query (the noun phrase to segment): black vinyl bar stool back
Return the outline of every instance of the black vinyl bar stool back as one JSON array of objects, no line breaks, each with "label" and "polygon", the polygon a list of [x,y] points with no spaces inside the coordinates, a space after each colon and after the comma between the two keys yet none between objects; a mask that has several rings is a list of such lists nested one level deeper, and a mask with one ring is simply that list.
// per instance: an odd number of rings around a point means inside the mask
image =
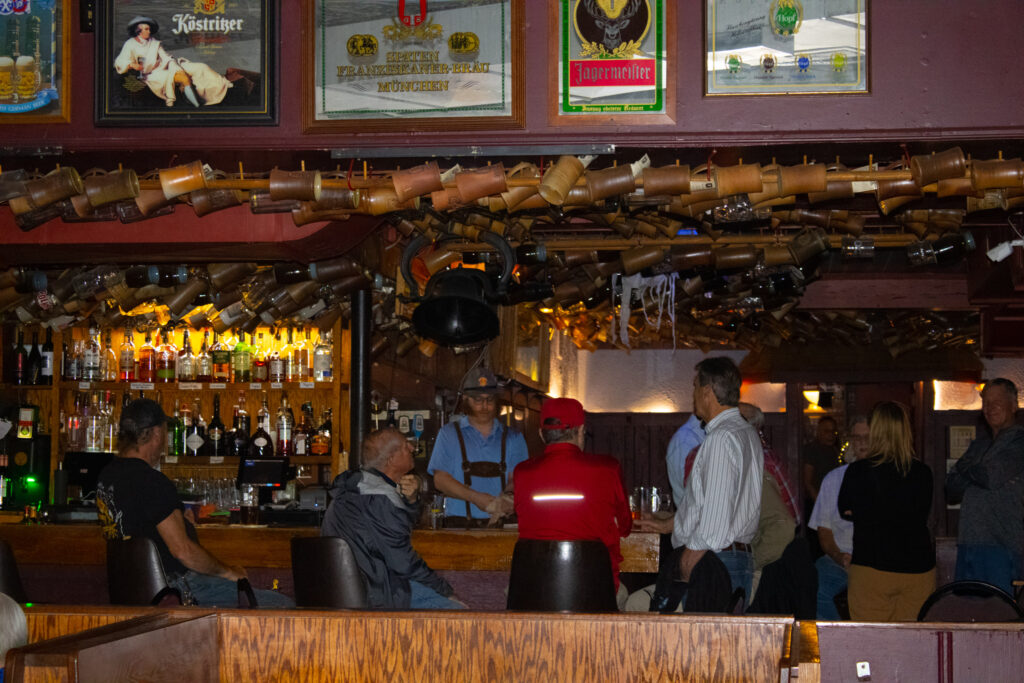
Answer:
[{"label": "black vinyl bar stool back", "polygon": [[618,612],[611,562],[607,547],[601,541],[559,541],[519,539],[515,546],[512,561],[507,606],[511,610],[536,611],[604,612]]},{"label": "black vinyl bar stool back", "polygon": [[364,578],[348,543],[340,537],[296,537],[291,539],[291,557],[296,605],[300,607],[314,607],[338,609],[358,609],[367,607],[366,587]]},{"label": "black vinyl bar stool back", "polygon": [[21,580],[20,573],[10,545],[7,541],[0,540],[0,592],[5,593],[17,602],[23,604],[28,602]]},{"label": "black vinyl bar stool back", "polygon": [[918,615],[918,622],[989,623],[1024,621],[1024,611],[1011,596],[997,586],[981,581],[964,580],[953,582],[940,587],[930,595],[923,605]]},{"label": "black vinyl bar stool back", "polygon": [[134,537],[129,539],[107,541],[107,576],[108,590],[111,604],[120,605],[157,605],[168,595],[175,595],[181,604],[181,596],[179,591],[168,586],[156,545],[150,538]]}]

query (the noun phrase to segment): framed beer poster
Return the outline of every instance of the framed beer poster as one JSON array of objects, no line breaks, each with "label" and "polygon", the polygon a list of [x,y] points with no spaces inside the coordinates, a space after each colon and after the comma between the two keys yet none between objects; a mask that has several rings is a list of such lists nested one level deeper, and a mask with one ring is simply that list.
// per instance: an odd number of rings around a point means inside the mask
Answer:
[{"label": "framed beer poster", "polygon": [[303,121],[305,133],[357,131],[425,131],[434,130],[520,128],[524,126],[523,78],[523,29],[525,0],[315,0],[307,4],[303,93]]},{"label": "framed beer poster", "polygon": [[666,84],[669,79],[669,66],[665,38],[669,33],[669,14],[674,4],[665,0],[559,0],[557,17],[558,43],[557,115],[565,123],[574,124],[598,117],[591,123],[621,122],[644,123],[664,123],[672,120],[671,114],[674,98]]},{"label": "framed beer poster", "polygon": [[867,0],[833,0],[829,2],[814,2],[810,0],[706,0],[706,94],[711,95],[742,95],[848,93],[868,93],[868,57]]},{"label": "framed beer poster", "polygon": [[277,81],[276,64],[278,3],[274,0],[97,0],[95,124],[111,126],[190,126],[271,125],[277,124]]},{"label": "framed beer poster", "polygon": [[69,119],[69,34],[68,23],[70,0],[0,0],[0,124],[31,123],[67,123]]}]

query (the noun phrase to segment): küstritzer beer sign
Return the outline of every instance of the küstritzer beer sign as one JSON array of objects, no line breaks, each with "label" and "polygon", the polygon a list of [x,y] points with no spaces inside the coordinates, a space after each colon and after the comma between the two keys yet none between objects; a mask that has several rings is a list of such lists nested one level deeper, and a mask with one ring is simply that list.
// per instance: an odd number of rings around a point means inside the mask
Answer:
[{"label": "k\u00fcstritzer beer sign", "polygon": [[488,117],[512,119],[514,94],[514,43],[513,0],[317,0],[314,19],[315,38],[313,122],[385,120],[436,120],[437,125],[453,118]]}]

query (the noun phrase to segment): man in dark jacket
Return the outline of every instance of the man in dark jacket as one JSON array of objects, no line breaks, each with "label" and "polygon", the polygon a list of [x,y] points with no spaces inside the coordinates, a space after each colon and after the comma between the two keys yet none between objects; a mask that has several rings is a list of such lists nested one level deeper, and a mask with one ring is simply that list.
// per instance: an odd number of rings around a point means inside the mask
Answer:
[{"label": "man in dark jacket", "polygon": [[332,500],[322,527],[322,535],[343,537],[351,547],[358,565],[367,581],[367,597],[369,606],[374,608],[453,609],[466,607],[454,595],[452,587],[427,565],[411,545],[411,532],[418,513],[418,489],[416,476],[407,474],[413,467],[412,447],[402,434],[391,428],[372,433],[365,439],[362,449],[362,470],[341,473],[332,484]]}]

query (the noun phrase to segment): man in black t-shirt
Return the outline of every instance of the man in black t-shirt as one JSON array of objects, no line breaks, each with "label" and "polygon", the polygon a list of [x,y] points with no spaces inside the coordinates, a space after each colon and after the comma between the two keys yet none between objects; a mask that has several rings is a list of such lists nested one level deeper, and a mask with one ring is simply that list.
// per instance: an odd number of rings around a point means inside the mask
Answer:
[{"label": "man in black t-shirt", "polygon": [[[182,591],[183,598],[189,596],[202,606],[237,606],[237,580],[246,577],[245,568],[223,564],[199,544],[194,526],[183,514],[184,508],[171,481],[157,470],[167,440],[166,417],[158,403],[148,399],[137,399],[123,409],[119,426],[120,452],[100,474],[97,489],[97,504],[104,537],[114,539],[140,536],[152,539],[157,546],[169,585]],[[294,604],[288,597],[275,591],[256,590],[259,607],[289,607]]]}]

